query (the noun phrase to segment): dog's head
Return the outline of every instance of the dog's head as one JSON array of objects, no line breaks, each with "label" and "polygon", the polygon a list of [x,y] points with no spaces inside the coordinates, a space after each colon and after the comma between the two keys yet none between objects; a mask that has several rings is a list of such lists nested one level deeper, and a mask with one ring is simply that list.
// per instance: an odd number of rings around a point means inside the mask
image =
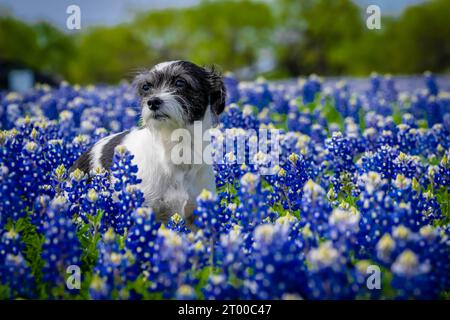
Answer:
[{"label": "dog's head", "polygon": [[206,113],[210,111],[215,118],[224,110],[226,93],[224,83],[221,75],[213,69],[210,70],[186,61],[171,61],[158,64],[151,69],[137,75],[134,81],[134,85],[138,92],[140,99],[142,110],[142,119],[148,125],[154,127],[164,126],[179,127],[184,127],[191,124],[195,121],[203,119]]}]

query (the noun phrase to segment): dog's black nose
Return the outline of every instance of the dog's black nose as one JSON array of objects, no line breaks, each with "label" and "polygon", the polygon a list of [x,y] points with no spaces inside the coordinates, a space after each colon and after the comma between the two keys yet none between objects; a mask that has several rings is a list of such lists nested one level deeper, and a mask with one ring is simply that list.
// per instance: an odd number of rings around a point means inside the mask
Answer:
[{"label": "dog's black nose", "polygon": [[152,98],[147,101],[147,105],[149,106],[150,110],[156,111],[157,110],[158,110],[163,102],[160,98]]}]

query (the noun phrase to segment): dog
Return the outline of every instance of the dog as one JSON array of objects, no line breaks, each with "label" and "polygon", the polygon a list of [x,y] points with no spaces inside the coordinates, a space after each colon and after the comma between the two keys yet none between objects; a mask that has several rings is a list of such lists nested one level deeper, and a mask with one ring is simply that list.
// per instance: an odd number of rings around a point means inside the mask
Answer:
[{"label": "dog", "polygon": [[[183,216],[188,225],[192,225],[193,219],[192,213],[196,206],[196,199],[204,188],[215,193],[215,178],[212,166],[205,163],[198,164],[186,163],[176,164],[171,158],[172,150],[179,141],[172,141],[171,134],[178,129],[185,129],[194,137],[194,123],[201,121],[203,133],[214,126],[225,107],[226,91],[222,75],[213,68],[208,69],[187,61],[178,60],[160,63],[149,70],[139,73],[133,81],[133,86],[137,92],[140,101],[142,126],[126,131],[108,136],[98,141],[73,164],[72,170],[77,168],[88,174],[97,168],[104,168],[110,171],[113,161],[114,151],[117,146],[122,145],[134,156],[132,162],[138,166],[137,177],[142,180],[138,186],[145,196],[145,205],[151,207],[161,221],[166,222],[173,214],[177,213]],[[194,155],[193,143],[186,142]]]}]

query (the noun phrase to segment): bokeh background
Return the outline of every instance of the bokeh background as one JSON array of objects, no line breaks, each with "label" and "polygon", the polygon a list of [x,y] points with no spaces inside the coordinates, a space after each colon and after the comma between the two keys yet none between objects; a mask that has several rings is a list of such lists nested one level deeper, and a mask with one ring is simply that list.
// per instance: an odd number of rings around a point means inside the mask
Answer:
[{"label": "bokeh background", "polygon": [[[450,1],[446,0],[382,0],[378,1],[360,0],[344,0],[200,1],[196,0],[180,1],[172,0],[158,1],[150,0],[50,1],[0,0],[0,81],[3,87],[7,86],[6,73],[13,69],[32,69],[41,81],[66,80],[72,83],[115,83],[128,78],[134,70],[165,60],[186,59],[201,64],[217,64],[225,71],[233,71],[240,79],[251,79],[261,75],[269,79],[282,79],[315,73],[326,76],[365,76],[373,72],[397,74],[416,74],[428,70],[437,73],[448,73],[450,69]],[[366,7],[372,3],[381,6],[381,30],[369,30],[366,26]],[[66,7],[75,3],[81,7],[81,30],[66,29]]]}]

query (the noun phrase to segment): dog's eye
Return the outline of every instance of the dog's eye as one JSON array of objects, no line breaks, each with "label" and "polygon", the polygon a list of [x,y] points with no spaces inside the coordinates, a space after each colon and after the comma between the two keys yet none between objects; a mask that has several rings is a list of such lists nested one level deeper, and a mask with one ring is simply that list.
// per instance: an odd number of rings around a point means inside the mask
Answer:
[{"label": "dog's eye", "polygon": [[142,90],[146,92],[150,90],[151,86],[151,85],[150,83],[146,83],[142,85]]},{"label": "dog's eye", "polygon": [[183,79],[177,79],[175,82],[175,86],[178,88],[184,88],[186,85],[186,81]]}]

